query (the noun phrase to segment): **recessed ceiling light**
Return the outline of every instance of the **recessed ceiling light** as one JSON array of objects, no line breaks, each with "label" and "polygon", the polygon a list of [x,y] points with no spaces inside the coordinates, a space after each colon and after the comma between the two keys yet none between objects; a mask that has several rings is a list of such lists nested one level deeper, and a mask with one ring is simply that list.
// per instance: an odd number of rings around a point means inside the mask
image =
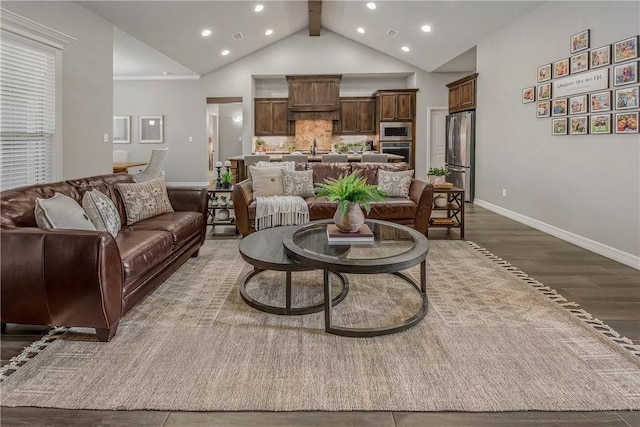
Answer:
[{"label": "recessed ceiling light", "polygon": [[207,37],[211,35],[212,33],[213,32],[209,29],[204,29],[206,30],[203,30],[201,34],[203,37]]},{"label": "recessed ceiling light", "polygon": [[272,29],[268,29],[265,31],[265,35],[267,36],[271,36],[269,35],[273,34],[273,30]]},{"label": "recessed ceiling light", "polygon": [[261,12],[264,8],[265,7],[261,4],[259,4],[255,6],[254,11],[257,12]]},{"label": "recessed ceiling light", "polygon": [[375,10],[376,8],[376,4],[372,2],[368,2],[370,3],[367,3],[367,7],[372,10]]},{"label": "recessed ceiling light", "polygon": [[365,29],[363,27],[359,27],[358,29],[357,27],[357,32],[361,33],[362,34],[366,33],[365,32]]},{"label": "recessed ceiling light", "polygon": [[423,25],[421,28],[422,31],[425,32],[431,32],[431,26],[427,25]]},{"label": "recessed ceiling light", "polygon": [[409,52],[410,50],[411,49],[407,46],[403,46],[402,48],[401,46],[401,50],[404,52]]},{"label": "recessed ceiling light", "polygon": [[221,55],[224,56],[228,55],[231,52],[227,49],[225,49],[221,51]]}]

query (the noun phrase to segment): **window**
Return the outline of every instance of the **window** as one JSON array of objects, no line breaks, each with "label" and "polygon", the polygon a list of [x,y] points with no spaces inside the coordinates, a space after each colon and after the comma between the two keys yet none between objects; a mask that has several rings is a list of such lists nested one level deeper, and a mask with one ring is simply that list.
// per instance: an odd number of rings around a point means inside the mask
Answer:
[{"label": "window", "polygon": [[60,99],[61,77],[60,69],[63,46],[75,39],[60,32],[23,17],[5,9],[0,9],[0,102],[0,191],[21,186],[55,181],[59,176],[60,154]]}]

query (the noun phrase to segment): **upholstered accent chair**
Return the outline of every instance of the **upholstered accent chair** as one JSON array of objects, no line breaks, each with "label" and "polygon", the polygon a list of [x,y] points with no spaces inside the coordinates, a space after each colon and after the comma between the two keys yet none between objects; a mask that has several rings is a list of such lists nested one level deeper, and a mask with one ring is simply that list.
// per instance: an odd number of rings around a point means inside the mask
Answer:
[{"label": "upholstered accent chair", "polygon": [[151,155],[149,162],[144,170],[138,173],[134,174],[134,180],[137,182],[142,182],[157,178],[161,175],[163,167],[167,157],[169,148],[164,148],[162,149],[153,149]]}]

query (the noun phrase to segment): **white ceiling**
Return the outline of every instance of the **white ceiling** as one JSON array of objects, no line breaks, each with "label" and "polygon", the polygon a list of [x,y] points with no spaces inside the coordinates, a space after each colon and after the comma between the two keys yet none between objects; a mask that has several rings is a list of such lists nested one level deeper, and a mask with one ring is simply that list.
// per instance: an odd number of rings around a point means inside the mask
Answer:
[{"label": "white ceiling", "polygon": [[[83,6],[114,24],[114,78],[168,78],[197,77],[216,70],[238,59],[301,30],[308,26],[308,1],[253,0],[248,1],[80,1]],[[357,42],[427,71],[475,71],[475,46],[478,41],[540,5],[540,1],[378,1],[376,10],[367,9],[365,1],[337,1],[323,0],[322,5],[322,27]],[[432,32],[426,33],[419,29],[424,23],[432,26]],[[264,10],[257,14],[253,9],[258,2],[264,4]],[[205,39],[200,34],[207,27],[214,33]],[[397,31],[397,36],[393,38],[387,35],[389,29]],[[240,31],[244,37],[237,41],[232,37]],[[225,48],[232,52],[225,57],[219,54]],[[264,31],[269,28],[275,32],[270,36],[265,36]],[[409,46],[410,53],[401,52],[401,46]],[[357,33],[357,27],[365,27],[365,34]]]}]

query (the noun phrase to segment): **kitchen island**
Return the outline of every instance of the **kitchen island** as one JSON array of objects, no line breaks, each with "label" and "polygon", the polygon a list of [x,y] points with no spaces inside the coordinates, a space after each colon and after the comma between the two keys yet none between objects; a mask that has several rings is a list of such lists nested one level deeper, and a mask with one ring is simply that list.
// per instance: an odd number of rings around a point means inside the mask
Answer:
[{"label": "kitchen island", "polygon": [[[235,179],[235,183],[240,182],[248,177],[247,176],[244,160],[245,155],[240,155],[236,156],[230,157],[228,159],[231,163],[231,171]],[[290,154],[287,152],[263,152],[254,154],[264,154],[268,155],[271,162],[278,162],[282,161],[282,154]],[[320,162],[323,154],[328,154],[328,152],[318,152],[314,155],[302,153],[307,156],[309,162]],[[392,154],[387,154],[389,162],[402,162],[404,158],[403,156]],[[348,162],[360,162],[362,155],[360,154],[348,154]]]}]

